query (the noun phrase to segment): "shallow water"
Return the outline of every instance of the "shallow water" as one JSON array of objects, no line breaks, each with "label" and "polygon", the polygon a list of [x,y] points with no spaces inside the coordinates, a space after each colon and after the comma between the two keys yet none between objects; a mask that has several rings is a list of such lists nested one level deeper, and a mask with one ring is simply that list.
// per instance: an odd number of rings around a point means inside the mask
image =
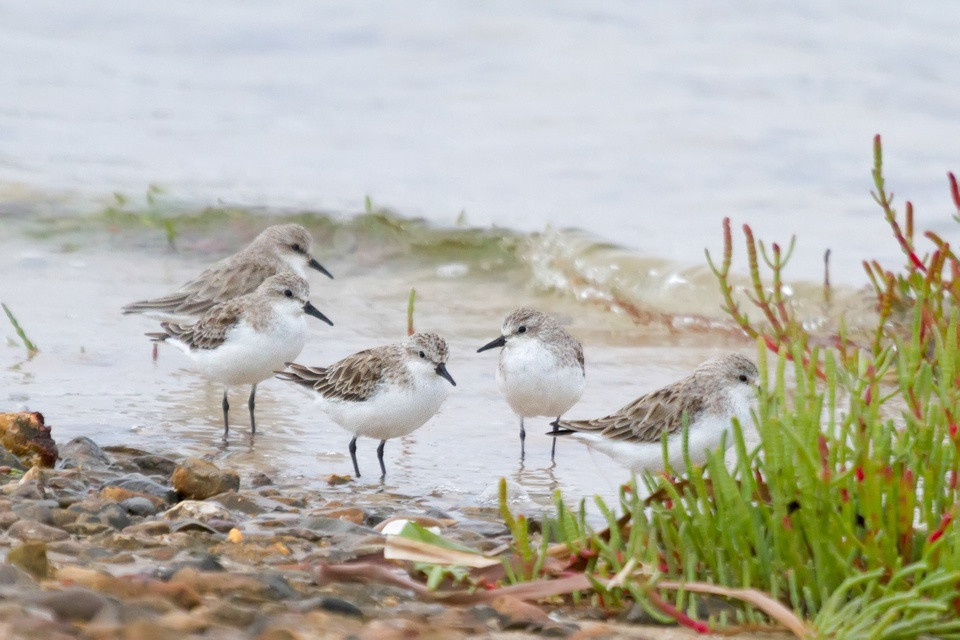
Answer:
[{"label": "shallow water", "polygon": [[[224,250],[210,249],[208,237],[192,234],[182,239],[183,250],[172,254],[152,229],[98,230],[39,238],[11,231],[0,236],[0,270],[4,275],[3,296],[41,352],[29,360],[5,320],[0,334],[10,337],[0,348],[0,407],[10,411],[22,405],[44,413],[58,443],[83,434],[103,445],[122,444],[152,451],[205,456],[249,476],[258,470],[281,480],[296,479],[322,490],[328,473],[350,474],[349,435],[328,420],[295,386],[271,380],[259,385],[257,397],[258,434],[250,441],[245,388],[232,391],[232,429],[228,446],[222,447],[221,388],[196,377],[180,352],[161,346],[158,362],[151,361],[151,347],[143,332],[157,328],[154,320],[119,314],[123,303],[176,288]],[[385,490],[457,505],[493,500],[495,483],[501,475],[517,481],[534,501],[545,504],[556,487],[572,497],[597,493],[611,497],[629,474],[575,442],[560,442],[554,468],[549,462],[548,418],[527,420],[527,459],[519,464],[518,422],[498,393],[495,381],[496,353],[475,354],[475,349],[497,335],[502,317],[515,306],[532,303],[559,315],[585,344],[588,382],[582,402],[568,415],[590,417],[618,407],[645,391],[675,379],[718,350],[734,348],[750,353],[751,346],[743,341],[697,334],[664,340],[628,319],[556,294],[538,292],[522,282],[526,266],[475,274],[448,262],[421,262],[405,257],[371,263],[361,243],[359,252],[342,253],[319,246],[315,252],[337,277],[333,281],[311,274],[312,301],[335,322],[334,328],[310,319],[308,344],[297,361],[312,364],[327,364],[360,349],[404,338],[407,296],[412,283],[417,288],[416,328],[438,330],[451,344],[450,370],[458,384],[438,415],[411,436],[387,444]],[[374,440],[360,440],[358,456],[364,477],[358,483],[364,492],[380,490]]]}]

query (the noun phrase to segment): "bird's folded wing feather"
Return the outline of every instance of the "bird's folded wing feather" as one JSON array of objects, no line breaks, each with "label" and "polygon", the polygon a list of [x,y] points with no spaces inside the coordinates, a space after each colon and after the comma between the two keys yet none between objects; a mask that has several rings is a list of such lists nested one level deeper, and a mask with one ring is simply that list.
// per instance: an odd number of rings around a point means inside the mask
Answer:
[{"label": "bird's folded wing feather", "polygon": [[328,367],[309,367],[290,362],[288,371],[280,372],[277,377],[310,387],[326,398],[353,401],[364,401],[372,395],[383,377],[386,363],[377,349],[370,349],[352,355]]},{"label": "bird's folded wing feather", "polygon": [[228,260],[210,267],[177,291],[162,297],[131,303],[123,308],[124,313],[141,313],[147,311],[158,311],[172,314],[189,315],[199,315],[205,313],[215,305],[254,291],[266,278],[275,275],[276,269],[272,266],[264,263],[247,261],[240,262]]},{"label": "bird's folded wing feather", "polygon": [[189,325],[182,325],[174,323],[162,323],[161,326],[167,335],[180,341],[191,349],[203,350],[216,348],[224,342],[230,329],[234,327],[240,318],[243,307],[236,301],[230,301],[216,306],[209,311],[197,322]]},{"label": "bird's folded wing feather", "polygon": [[600,419],[570,421],[565,419],[559,422],[560,426],[574,431],[596,433],[606,438],[637,443],[647,443],[658,442],[664,433],[671,434],[679,432],[684,424],[684,412],[690,421],[700,409],[701,403],[697,398],[690,399],[682,406],[678,399],[678,385],[671,385],[662,389],[646,394],[614,413]]}]

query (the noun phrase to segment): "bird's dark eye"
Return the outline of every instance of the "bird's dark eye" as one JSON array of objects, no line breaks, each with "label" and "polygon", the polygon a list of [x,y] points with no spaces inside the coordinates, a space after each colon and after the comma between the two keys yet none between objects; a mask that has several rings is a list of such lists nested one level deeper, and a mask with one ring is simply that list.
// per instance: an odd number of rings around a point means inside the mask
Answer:
[{"label": "bird's dark eye", "polygon": [[293,297],[293,292],[289,289],[285,289],[284,292],[285,297],[289,297],[287,298]]},{"label": "bird's dark eye", "polygon": [[742,374],[738,376],[739,381],[744,383],[748,382],[748,378],[746,375]]},{"label": "bird's dark eye", "polygon": [[425,359],[426,357],[424,350],[419,352],[419,357]]},{"label": "bird's dark eye", "polygon": [[303,250],[300,244],[294,244],[290,247],[296,252],[300,254]]},{"label": "bird's dark eye", "polygon": [[521,326],[517,329],[517,333],[519,333],[521,334],[526,332],[527,328],[525,326]]}]

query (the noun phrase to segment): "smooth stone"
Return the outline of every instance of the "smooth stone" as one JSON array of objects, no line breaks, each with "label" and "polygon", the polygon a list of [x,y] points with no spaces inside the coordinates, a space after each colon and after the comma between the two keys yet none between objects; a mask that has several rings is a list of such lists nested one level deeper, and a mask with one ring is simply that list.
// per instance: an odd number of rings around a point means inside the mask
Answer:
[{"label": "smooth stone", "polygon": [[153,575],[159,579],[164,581],[168,581],[178,572],[184,569],[193,569],[204,572],[223,572],[224,568],[217,556],[211,554],[207,554],[195,559],[187,560],[172,563],[168,565],[159,566],[154,570]]},{"label": "smooth stone", "polygon": [[29,520],[33,520],[48,525],[55,525],[56,523],[53,516],[52,509],[41,502],[24,502],[13,505],[12,510],[20,519]]},{"label": "smooth stone", "polygon": [[96,515],[100,522],[116,529],[122,529],[130,524],[130,518],[124,508],[118,504],[114,503],[109,503],[102,508]]},{"label": "smooth stone", "polygon": [[257,577],[261,584],[267,588],[267,596],[273,599],[286,599],[297,598],[300,594],[290,586],[289,582],[281,574],[269,572],[257,574]]},{"label": "smooth stone", "polygon": [[37,579],[43,579],[48,576],[49,570],[46,545],[42,542],[26,542],[10,549],[7,555],[6,561],[10,564],[15,566],[25,571]]},{"label": "smooth stone", "polygon": [[176,520],[170,523],[170,528],[172,532],[189,532],[194,531],[215,534],[219,533],[217,530],[205,523],[195,519],[184,519],[180,520]]},{"label": "smooth stone", "polygon": [[162,485],[146,476],[138,473],[132,473],[120,477],[108,483],[107,486],[113,486],[159,498],[169,503],[175,502],[177,498],[176,492],[170,487]]},{"label": "smooth stone", "polygon": [[[11,563],[2,563],[0,566],[0,586],[13,586],[22,589],[31,589],[38,586],[35,580],[30,573]],[[36,543],[27,543],[31,545]]]},{"label": "smooth stone", "polygon": [[151,516],[157,514],[157,509],[153,503],[148,499],[143,497],[136,496],[124,500],[118,504],[128,513],[134,516]]},{"label": "smooth stone", "polygon": [[107,469],[111,464],[111,460],[95,442],[86,436],[78,436],[60,448],[60,459],[58,467],[64,469],[78,468],[88,470],[92,469],[99,470]]},{"label": "smooth stone", "polygon": [[111,529],[110,525],[94,520],[77,520],[79,521],[63,526],[68,533],[86,537],[102,533]]},{"label": "smooth stone", "polygon": [[273,484],[273,480],[268,476],[262,472],[258,472],[252,477],[251,482],[251,486],[255,488],[259,487],[268,486]]},{"label": "smooth stone", "polygon": [[177,465],[173,460],[159,455],[148,454],[134,457],[131,461],[134,464],[145,474],[159,475],[168,478],[172,475]]},{"label": "smooth stone", "polygon": [[47,525],[39,522],[28,520],[21,520],[11,525],[7,532],[9,536],[26,541],[49,542],[65,539],[69,537],[68,533],[62,529]]},{"label": "smooth stone", "polygon": [[175,469],[171,479],[174,489],[182,496],[196,500],[203,500],[224,492],[237,491],[240,485],[240,480],[238,474],[231,470],[221,470],[215,465],[205,460],[198,458],[188,458]]},{"label": "smooth stone", "polygon": [[52,510],[51,514],[54,526],[61,527],[61,528],[76,521],[82,512],[63,508]]},{"label": "smooth stone", "polygon": [[316,515],[307,515],[302,518],[301,522],[302,526],[308,529],[329,535],[338,534],[352,534],[365,536],[372,534],[377,535],[376,531],[370,528],[352,523],[346,520]]},{"label": "smooth stone", "polygon": [[330,596],[319,596],[298,602],[293,607],[300,612],[306,612],[314,610],[323,610],[332,613],[342,615],[362,618],[364,615],[361,609],[352,603],[336,597]]},{"label": "smooth stone", "polygon": [[232,511],[243,513],[247,515],[259,515],[268,511],[268,507],[263,504],[269,500],[256,496],[252,496],[241,493],[230,492],[218,494],[211,499],[213,501]]},{"label": "smooth stone", "polygon": [[31,599],[35,605],[51,610],[58,618],[66,620],[89,621],[101,611],[109,602],[107,598],[91,590],[78,587],[68,587],[62,590],[46,592]]},{"label": "smooth stone", "polygon": [[32,481],[24,483],[21,481],[10,494],[13,497],[25,500],[42,500],[46,498],[47,494],[42,484],[37,481]]},{"label": "smooth stone", "polygon": [[216,519],[227,520],[231,518],[231,514],[226,508],[215,502],[211,502],[192,500],[184,500],[162,513],[162,517],[172,520],[183,519],[193,519],[204,521],[211,519]]},{"label": "smooth stone", "polygon": [[21,471],[26,471],[27,467],[22,464],[18,457],[3,447],[0,447],[0,466],[7,467]]},{"label": "smooth stone", "polygon": [[250,626],[256,620],[257,612],[251,609],[238,606],[222,600],[218,600],[212,606],[210,612],[211,617],[220,623],[238,627],[245,628]]},{"label": "smooth stone", "polygon": [[122,533],[130,535],[137,535],[156,536],[169,534],[171,530],[170,523],[166,521],[149,520],[144,522],[132,524],[123,529]]}]

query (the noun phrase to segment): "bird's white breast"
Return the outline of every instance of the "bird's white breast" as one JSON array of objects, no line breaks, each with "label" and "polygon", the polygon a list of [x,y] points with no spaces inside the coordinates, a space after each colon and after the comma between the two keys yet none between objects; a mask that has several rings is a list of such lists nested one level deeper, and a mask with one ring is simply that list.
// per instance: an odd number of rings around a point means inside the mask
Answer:
[{"label": "bird's white breast", "polygon": [[283,369],[286,362],[294,360],[300,353],[305,343],[306,327],[302,314],[275,313],[263,331],[256,330],[243,319],[227,332],[226,341],[214,349],[199,349],[187,351],[204,377],[228,386],[258,383],[272,376],[274,372]]},{"label": "bird's white breast", "polygon": [[562,415],[579,400],[584,388],[585,380],[583,371],[577,362],[561,365],[556,356],[538,340],[513,338],[506,344],[501,353],[497,376],[498,385],[514,412],[523,417],[543,416],[554,417]]},{"label": "bird's white breast", "polygon": [[409,386],[390,381],[384,381],[369,398],[363,401],[354,401],[320,398],[321,407],[333,421],[343,428],[357,435],[384,440],[409,435],[436,414],[449,393],[451,384],[431,370],[425,372],[418,370],[413,372],[413,384]]}]

